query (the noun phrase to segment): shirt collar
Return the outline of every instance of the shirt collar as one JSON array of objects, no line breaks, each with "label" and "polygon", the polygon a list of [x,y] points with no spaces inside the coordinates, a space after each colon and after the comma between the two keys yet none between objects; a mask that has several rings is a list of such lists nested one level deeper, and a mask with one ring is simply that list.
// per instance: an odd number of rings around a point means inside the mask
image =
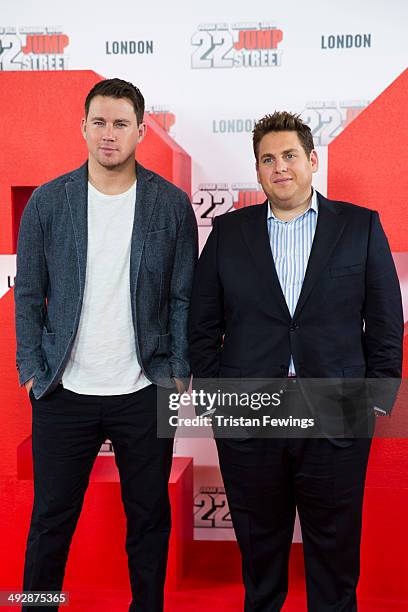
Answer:
[{"label": "shirt collar", "polygon": [[[310,202],[310,206],[305,212],[298,216],[301,216],[307,213],[311,210],[313,210],[317,215],[318,213],[318,206],[317,193],[312,186],[312,197]],[[273,214],[270,201],[268,201],[267,214],[267,219],[274,219],[280,221],[282,221]],[[296,218],[294,219],[298,218],[300,217],[294,217]]]}]

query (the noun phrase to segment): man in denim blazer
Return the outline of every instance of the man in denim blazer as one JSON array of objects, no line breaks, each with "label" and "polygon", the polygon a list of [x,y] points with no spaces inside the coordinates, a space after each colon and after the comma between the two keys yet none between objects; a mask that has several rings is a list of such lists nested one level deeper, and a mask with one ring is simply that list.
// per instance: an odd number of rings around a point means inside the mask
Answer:
[{"label": "man in denim blazer", "polygon": [[82,128],[89,152],[87,164],[36,189],[25,209],[20,227],[15,291],[18,371],[20,383],[28,389],[33,410],[33,444],[35,497],[25,563],[24,590],[61,591],[66,560],[94,460],[104,439],[111,438],[121,478],[122,494],[127,520],[127,548],[133,599],[130,610],[154,612],[162,610],[170,515],[167,487],[172,455],[172,440],[156,438],[156,386],[182,391],[190,374],[187,346],[187,321],[192,280],[197,254],[197,227],[188,195],[161,177],[135,162],[135,151],[145,134],[143,95],[131,84],[117,78],[99,82],[88,94]]}]

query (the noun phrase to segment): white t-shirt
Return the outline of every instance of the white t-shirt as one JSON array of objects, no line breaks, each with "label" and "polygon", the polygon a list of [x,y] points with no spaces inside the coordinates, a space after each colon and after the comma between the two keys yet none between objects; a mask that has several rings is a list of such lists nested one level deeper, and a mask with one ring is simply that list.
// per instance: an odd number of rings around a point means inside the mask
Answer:
[{"label": "white t-shirt", "polygon": [[88,395],[113,395],[128,394],[147,386],[150,382],[143,373],[137,359],[131,307],[130,284],[130,253],[136,194],[136,182],[129,190],[119,195],[105,195],[88,183],[88,245],[86,277],[83,302],[78,331],[73,346],[69,361],[63,375],[62,382],[64,387],[76,393]]}]

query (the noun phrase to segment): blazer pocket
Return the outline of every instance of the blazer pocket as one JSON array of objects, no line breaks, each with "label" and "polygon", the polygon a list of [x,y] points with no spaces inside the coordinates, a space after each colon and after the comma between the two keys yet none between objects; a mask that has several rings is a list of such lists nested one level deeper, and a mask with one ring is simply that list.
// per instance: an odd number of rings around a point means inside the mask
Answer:
[{"label": "blazer pocket", "polygon": [[144,248],[144,258],[147,269],[152,272],[157,272],[166,273],[172,266],[172,262],[174,249],[174,245],[169,231],[167,228],[149,232],[146,236]]},{"label": "blazer pocket", "polygon": [[363,264],[359,263],[361,264],[356,264],[338,267],[330,267],[330,277],[340,277],[359,274],[363,271]]},{"label": "blazer pocket", "polygon": [[168,334],[160,335],[158,336],[158,340],[157,349],[155,353],[155,355],[166,355],[166,357],[169,353],[170,345],[170,333],[166,333]]},{"label": "blazer pocket", "polygon": [[56,340],[56,334],[53,332],[48,332],[48,331],[44,326],[42,334],[42,342],[43,346],[47,346],[54,345]]},{"label": "blazer pocket", "polygon": [[168,231],[169,228],[167,227],[163,227],[165,228],[160,228],[152,230],[151,229],[148,233],[147,231],[146,239],[147,239],[151,236],[153,236],[159,234],[160,232],[164,232]]}]

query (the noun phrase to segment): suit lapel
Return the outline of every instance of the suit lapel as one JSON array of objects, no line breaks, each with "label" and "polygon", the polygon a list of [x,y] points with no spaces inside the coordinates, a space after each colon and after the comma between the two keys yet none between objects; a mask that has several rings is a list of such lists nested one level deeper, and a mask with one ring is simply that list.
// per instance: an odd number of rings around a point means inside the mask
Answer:
[{"label": "suit lapel", "polygon": [[78,169],[71,173],[70,177],[65,186],[66,193],[71,217],[77,250],[80,282],[80,289],[81,295],[83,295],[85,283],[87,254],[88,226],[87,214],[88,210],[88,198],[87,189],[88,175],[87,162]]},{"label": "suit lapel", "polygon": [[131,296],[135,296],[136,287],[136,283],[139,271],[142,252],[150,222],[156,202],[158,189],[157,180],[154,174],[138,163],[136,164],[137,172],[137,179],[136,200],[134,220],[131,243],[130,266],[130,284]]},{"label": "suit lapel", "polygon": [[297,317],[304,306],[316,282],[319,278],[327,262],[343,232],[346,224],[345,220],[341,216],[340,210],[333,201],[332,203],[318,193],[319,208],[317,224],[316,230],[308,263],[302,288],[293,318]]},{"label": "suit lapel", "polygon": [[264,204],[248,208],[246,217],[242,226],[242,230],[245,242],[251,254],[262,279],[267,290],[270,294],[272,299],[278,303],[286,318],[291,318],[286,302],[277,274],[270,245],[267,222],[267,213],[268,203],[267,200]]}]

